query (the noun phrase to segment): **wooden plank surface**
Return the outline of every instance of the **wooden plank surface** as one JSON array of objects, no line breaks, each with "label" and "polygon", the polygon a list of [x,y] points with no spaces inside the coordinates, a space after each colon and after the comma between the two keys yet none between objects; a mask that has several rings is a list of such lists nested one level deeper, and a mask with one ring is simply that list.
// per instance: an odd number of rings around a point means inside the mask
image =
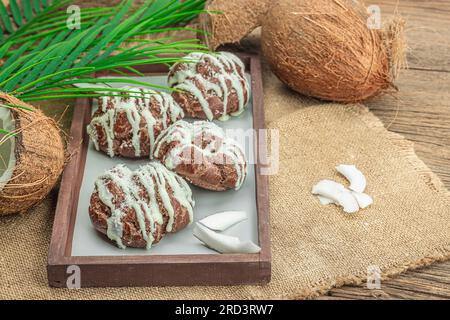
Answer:
[{"label": "wooden plank surface", "polygon": [[[439,176],[446,186],[450,190],[450,0],[425,1],[421,0],[374,0],[366,2],[380,6],[382,18],[387,18],[397,10],[407,21],[406,32],[410,49],[408,53],[409,69],[403,71],[398,82],[400,90],[396,96],[386,96],[369,101],[368,106],[383,122],[390,130],[401,134],[415,143],[415,150],[419,157]],[[336,288],[320,299],[450,299],[450,261],[436,264],[413,271],[409,271],[392,279],[381,283],[381,290],[368,290],[365,285]]]},{"label": "wooden plank surface", "polygon": [[[366,0],[366,3],[379,5],[383,19],[388,18],[397,10],[407,21],[407,35],[410,49],[408,53],[409,69],[403,71],[397,84],[401,91],[396,95],[377,98],[368,103],[371,110],[379,117],[390,130],[401,134],[415,143],[416,153],[441,179],[450,190],[450,0],[435,0],[431,1],[417,0]],[[380,290],[368,290],[365,285],[343,287],[334,289],[320,299],[450,299],[450,261],[448,261],[405,273],[383,282]],[[63,127],[67,127],[72,117],[73,108],[69,108],[68,112],[61,120]],[[50,102],[42,106],[50,116],[55,109]]]}]

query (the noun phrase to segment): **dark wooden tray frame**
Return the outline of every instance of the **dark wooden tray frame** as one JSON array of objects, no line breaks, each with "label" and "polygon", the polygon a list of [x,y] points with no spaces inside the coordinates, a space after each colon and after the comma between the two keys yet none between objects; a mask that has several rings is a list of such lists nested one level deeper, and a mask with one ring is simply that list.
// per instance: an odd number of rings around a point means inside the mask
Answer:
[{"label": "dark wooden tray frame", "polygon": [[[264,284],[269,282],[271,277],[271,262],[269,216],[268,176],[261,175],[259,160],[255,169],[257,194],[258,234],[261,252],[257,254],[222,254],[200,255],[165,255],[143,256],[71,256],[72,237],[75,223],[78,199],[83,176],[89,139],[85,128],[91,117],[91,100],[86,98],[77,99],[71,129],[71,138],[68,148],[73,155],[64,171],[60,187],[49,251],[47,269],[49,285],[53,287],[67,287],[66,282],[71,273],[68,273],[68,267],[74,265],[80,268],[81,287],[153,286],[229,285],[246,284]],[[252,86],[254,129],[264,129],[263,91],[260,60],[259,56],[251,54],[238,54],[244,62],[252,77]],[[167,68],[162,65],[139,66],[139,72],[154,74],[167,72]],[[259,139],[258,144],[259,148],[266,148],[265,139]]]}]

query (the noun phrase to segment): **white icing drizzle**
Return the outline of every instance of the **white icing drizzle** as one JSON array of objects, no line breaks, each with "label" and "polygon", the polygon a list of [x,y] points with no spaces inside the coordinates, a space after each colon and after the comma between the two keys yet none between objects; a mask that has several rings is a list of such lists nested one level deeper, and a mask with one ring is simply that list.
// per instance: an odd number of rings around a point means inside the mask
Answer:
[{"label": "white icing drizzle", "polygon": [[[156,162],[152,162],[148,164],[140,167],[134,172],[123,165],[118,165],[106,172],[96,180],[95,185],[98,192],[99,198],[104,204],[110,208],[111,214],[107,221],[107,234],[108,238],[116,242],[120,248],[125,248],[122,242],[123,230],[123,223],[122,219],[127,209],[133,208],[143,237],[147,244],[147,249],[149,249],[154,241],[153,234],[157,225],[163,225],[163,214],[160,209],[158,202],[158,196],[162,200],[162,204],[169,218],[166,228],[167,233],[172,231],[175,217],[175,213],[167,187],[171,189],[173,194],[173,198],[177,200],[180,205],[188,210],[190,222],[193,222],[193,208],[195,203],[192,197],[192,192],[186,181],[173,172],[166,169],[162,164]],[[121,189],[124,199],[119,203],[114,201],[114,196],[110,191],[108,186],[111,182]],[[148,201],[139,194],[143,186],[148,197]],[[147,220],[150,226],[150,230],[147,234],[146,225]]]},{"label": "white icing drizzle", "polygon": [[[169,86],[186,91],[196,98],[200,104],[208,120],[213,120],[213,115],[206,99],[201,90],[197,87],[196,82],[200,83],[204,87],[206,91],[212,90],[222,99],[224,110],[219,120],[225,121],[230,118],[227,111],[228,99],[230,93],[227,84],[227,80],[231,83],[231,87],[235,90],[238,100],[238,110],[230,115],[237,116],[243,112],[249,101],[250,93],[250,87],[245,75],[245,67],[241,60],[233,54],[228,52],[204,53],[194,52],[185,57],[186,60],[192,60],[192,62],[182,62],[182,67],[176,72],[171,73],[168,80]],[[197,63],[204,62],[207,58],[213,65],[219,69],[219,72],[214,72],[206,78],[196,72]],[[219,84],[212,82],[213,79],[217,79]],[[171,70],[180,65],[175,64]],[[240,66],[241,74],[237,71]],[[247,97],[243,94],[247,91]]]},{"label": "white icing drizzle", "polygon": [[[161,134],[156,140],[154,152],[154,156],[158,155],[162,145],[169,144],[175,142],[179,143],[174,147],[165,155],[163,163],[169,169],[174,170],[181,155],[186,147],[193,147],[201,152],[204,158],[212,159],[216,154],[223,154],[225,157],[221,160],[223,164],[229,164],[229,160],[233,164],[237,175],[235,189],[239,190],[245,180],[247,167],[244,153],[241,148],[234,139],[227,138],[223,129],[212,122],[202,121],[197,121],[193,123],[189,123],[180,119],[172,125]],[[198,143],[194,144],[195,138],[202,136],[215,137],[223,141],[218,147],[215,144],[216,140],[212,139],[210,143],[203,149]],[[198,159],[190,159],[194,161]]]},{"label": "white icing drizzle", "polygon": [[[107,154],[112,158],[115,154],[113,144],[115,136],[114,127],[117,116],[120,112],[125,112],[128,121],[132,128],[132,138],[131,142],[135,152],[136,157],[141,156],[141,127],[140,129],[141,120],[144,120],[146,130],[147,129],[150,141],[150,158],[155,141],[154,128],[158,123],[162,123],[164,129],[167,128],[167,119],[170,115],[170,123],[174,123],[177,119],[185,117],[183,111],[169,94],[149,89],[126,87],[120,89],[136,92],[128,95],[140,96],[138,97],[110,97],[106,96],[100,98],[102,114],[93,118],[91,122],[87,127],[87,131],[94,144],[96,150],[100,149],[97,130],[97,126],[103,128],[106,134],[107,148]],[[151,111],[156,107],[151,104],[152,98],[156,100],[160,111],[159,115],[155,118]],[[108,107],[109,104],[112,108]]]}]

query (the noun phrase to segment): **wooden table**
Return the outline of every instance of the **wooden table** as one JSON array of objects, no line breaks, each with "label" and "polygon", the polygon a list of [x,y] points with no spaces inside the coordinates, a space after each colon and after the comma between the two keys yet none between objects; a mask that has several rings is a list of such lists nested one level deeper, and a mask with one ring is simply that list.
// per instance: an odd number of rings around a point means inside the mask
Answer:
[{"label": "wooden table", "polygon": [[[425,1],[421,0],[374,0],[365,2],[380,5],[382,19],[387,19],[396,9],[407,21],[406,32],[410,49],[408,55],[409,69],[403,71],[397,84],[400,90],[395,97],[387,96],[381,97],[367,103],[370,108],[390,130],[399,133],[415,143],[416,153],[440,178],[450,190],[450,0]],[[409,271],[390,280],[383,282],[381,290],[368,290],[365,285],[355,286],[347,286],[335,289],[319,299],[371,299],[375,298],[390,299],[450,299],[450,260],[413,271]]]},{"label": "wooden table", "polygon": [[[407,21],[407,33],[410,49],[408,55],[409,69],[403,71],[397,84],[400,90],[396,96],[383,96],[367,103],[372,111],[381,119],[390,130],[401,134],[415,143],[416,153],[441,179],[450,190],[450,0],[436,0],[432,1],[416,0],[365,0],[369,4],[376,4],[380,6],[383,19],[387,19],[397,9]],[[318,299],[435,299],[450,298],[450,261],[403,273],[388,281],[383,282],[381,290],[368,290],[365,285],[344,287],[331,290],[328,294]],[[73,110],[71,107],[62,119],[63,128],[69,126]],[[44,107],[47,114],[51,115],[55,108],[51,107]],[[70,105],[69,99],[66,105]]]}]

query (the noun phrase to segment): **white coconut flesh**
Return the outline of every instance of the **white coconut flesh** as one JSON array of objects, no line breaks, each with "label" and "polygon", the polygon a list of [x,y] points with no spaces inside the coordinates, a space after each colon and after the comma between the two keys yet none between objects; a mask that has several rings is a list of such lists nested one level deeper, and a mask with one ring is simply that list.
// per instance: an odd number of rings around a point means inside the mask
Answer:
[{"label": "white coconut flesh", "polygon": [[[15,140],[13,136],[7,137],[4,133],[0,133],[0,192],[4,187],[8,183],[12,176],[16,162],[14,151],[15,145]],[[9,109],[4,107],[0,107],[0,129],[7,130],[5,131],[11,132],[15,130],[14,120]]]}]

